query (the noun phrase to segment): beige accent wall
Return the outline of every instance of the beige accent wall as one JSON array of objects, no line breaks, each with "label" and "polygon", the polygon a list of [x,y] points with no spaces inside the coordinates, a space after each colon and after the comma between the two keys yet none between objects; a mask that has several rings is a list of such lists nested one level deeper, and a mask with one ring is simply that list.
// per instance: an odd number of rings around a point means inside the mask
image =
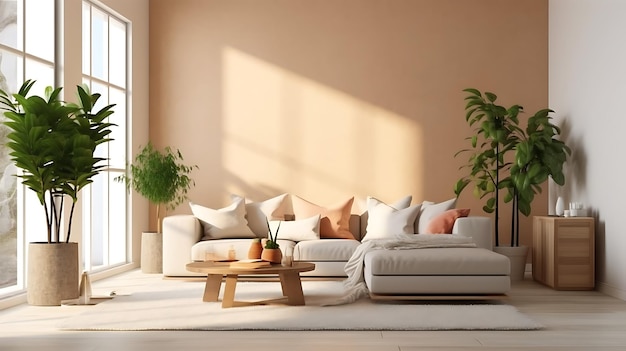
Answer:
[{"label": "beige accent wall", "polygon": [[[530,115],[548,104],[548,0],[505,1],[499,0],[327,1],[257,0],[150,0],[150,137],[156,145],[179,148],[188,163],[200,166],[193,174],[196,183],[189,200],[212,207],[222,207],[229,202],[229,193],[237,193],[258,201],[288,191],[320,205],[331,205],[353,195],[357,197],[354,212],[358,212],[366,196],[371,195],[390,202],[411,193],[415,203],[423,200],[442,201],[454,197],[452,186],[462,174],[458,169],[466,158],[454,158],[454,153],[468,145],[465,139],[471,132],[464,119],[464,88],[472,87],[497,93],[503,105],[522,104]],[[457,207],[470,207],[473,215],[483,215],[480,202],[469,191],[461,196]],[[533,214],[547,214],[547,196],[543,193],[536,202]],[[530,243],[531,219],[523,220],[524,243]],[[174,213],[191,213],[185,203]]]}]

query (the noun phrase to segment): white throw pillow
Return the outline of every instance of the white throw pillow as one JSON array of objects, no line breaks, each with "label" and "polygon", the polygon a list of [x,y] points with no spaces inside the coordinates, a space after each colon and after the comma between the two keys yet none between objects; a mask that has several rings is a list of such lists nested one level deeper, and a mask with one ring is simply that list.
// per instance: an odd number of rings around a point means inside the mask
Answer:
[{"label": "white throw pillow", "polygon": [[401,234],[414,234],[414,229],[415,221],[420,210],[421,204],[409,206],[412,197],[408,196],[390,205],[372,197],[367,198],[368,217],[366,233],[362,241],[378,239],[389,239]]},{"label": "white throw pillow", "polygon": [[417,220],[417,233],[427,233],[426,229],[432,219],[445,212],[451,209],[455,209],[457,198],[453,198],[444,202],[436,203],[429,201],[425,201],[422,203],[422,207]]},{"label": "white throw pillow", "polygon": [[189,202],[193,215],[201,221],[204,233],[202,240],[220,239],[229,238],[252,238],[256,237],[255,233],[248,227],[248,223],[245,217],[246,213],[244,198],[241,198],[233,201],[231,205],[220,209],[213,209]]},{"label": "white throw pillow", "polygon": [[[283,194],[266,200],[258,202],[253,202],[245,199],[246,218],[249,226],[256,236],[262,238],[267,238],[267,220],[280,220],[284,219],[287,194]],[[233,201],[244,198],[238,195],[230,194]]]},{"label": "white throw pillow", "polygon": [[[316,215],[311,217],[300,220],[288,221],[270,221],[270,227],[274,235],[280,222],[280,228],[278,232],[278,239],[296,241],[294,242],[313,240],[320,240],[320,215]],[[267,224],[266,226],[266,232],[267,230]]]}]

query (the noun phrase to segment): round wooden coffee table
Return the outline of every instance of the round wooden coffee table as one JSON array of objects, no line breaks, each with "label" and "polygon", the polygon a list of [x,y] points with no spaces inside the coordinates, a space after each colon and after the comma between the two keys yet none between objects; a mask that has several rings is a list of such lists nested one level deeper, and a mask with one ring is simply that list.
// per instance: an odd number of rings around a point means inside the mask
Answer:
[{"label": "round wooden coffee table", "polygon": [[[187,270],[198,273],[207,273],[207,278],[203,298],[204,302],[216,302],[218,299],[222,278],[225,277],[225,285],[224,296],[222,302],[222,308],[279,303],[290,305],[304,305],[305,303],[299,272],[305,272],[315,270],[315,264],[307,262],[293,262],[293,266],[283,266],[278,264],[267,267],[251,269],[247,268],[231,268],[229,263],[225,262],[219,262],[205,261],[203,262],[193,262],[186,265]],[[234,298],[237,281],[240,275],[269,275],[276,274],[279,276],[284,298],[278,299],[266,300],[251,302],[235,301]]]}]

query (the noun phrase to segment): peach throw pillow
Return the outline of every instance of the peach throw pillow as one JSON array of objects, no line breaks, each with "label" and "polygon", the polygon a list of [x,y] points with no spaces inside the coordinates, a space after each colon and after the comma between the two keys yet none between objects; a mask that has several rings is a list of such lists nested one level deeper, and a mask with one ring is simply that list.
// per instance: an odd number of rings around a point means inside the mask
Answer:
[{"label": "peach throw pillow", "polygon": [[349,223],[354,197],[335,205],[327,208],[314,204],[295,195],[292,195],[292,205],[296,219],[304,219],[320,214],[320,238],[347,239],[355,239],[349,228]]},{"label": "peach throw pillow", "polygon": [[470,209],[452,209],[444,212],[431,219],[426,228],[424,233],[438,234],[451,234],[455,221],[461,217],[466,217],[469,215]]}]

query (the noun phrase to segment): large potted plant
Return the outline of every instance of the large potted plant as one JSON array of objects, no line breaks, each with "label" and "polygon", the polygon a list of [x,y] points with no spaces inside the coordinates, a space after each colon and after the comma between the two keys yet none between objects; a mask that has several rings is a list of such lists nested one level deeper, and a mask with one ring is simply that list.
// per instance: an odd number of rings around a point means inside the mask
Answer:
[{"label": "large potted plant", "polygon": [[[558,185],[563,185],[565,180],[562,168],[570,149],[561,141],[556,138],[560,133],[560,129],[552,123],[549,114],[553,110],[543,109],[528,119],[526,128],[520,128],[518,115],[523,111],[523,106],[515,105],[508,108],[496,104],[497,96],[489,92],[482,93],[471,88],[463,90],[468,93],[466,108],[466,120],[470,126],[475,126],[474,135],[468,138],[472,148],[460,150],[457,154],[470,153],[468,163],[463,167],[469,169],[469,173],[457,181],[453,190],[458,197],[468,184],[474,183],[474,196],[487,199],[483,209],[486,213],[495,213],[495,250],[510,257],[512,265],[511,272],[511,280],[522,280],[524,272],[528,247],[519,244],[519,213],[529,216],[534,195],[541,192],[541,186],[550,176]],[[503,201],[512,203],[510,246],[500,245],[499,217],[500,189],[506,192]]]},{"label": "large potted plant", "polygon": [[[162,243],[162,219],[166,210],[172,210],[186,200],[188,191],[195,183],[189,175],[197,165],[190,166],[183,164],[184,159],[180,151],[165,147],[163,151],[157,150],[150,142],[142,148],[132,164],[127,167],[127,173],[115,178],[116,181],[125,182],[128,189],[132,189],[156,206],[157,232],[146,231],[142,235],[142,252],[141,265],[143,273],[162,273],[162,257],[159,253]],[[153,251],[151,256],[148,251]]]},{"label": "large potted plant", "polygon": [[[94,156],[98,145],[108,142],[113,124],[106,119],[113,113],[113,105],[108,105],[97,111],[92,111],[101,94],[90,94],[88,87],[77,86],[78,103],[68,103],[60,99],[61,88],[46,87],[44,98],[36,95],[27,96],[35,81],[27,79],[16,94],[10,95],[0,89],[0,102],[7,120],[3,123],[10,128],[7,145],[12,160],[23,172],[17,175],[27,187],[35,193],[44,210],[47,232],[47,242],[30,242],[28,253],[27,300],[32,305],[60,305],[62,300],[77,298],[79,285],[78,244],[70,241],[74,211],[79,192],[104,168],[106,159]],[[69,198],[71,204],[69,210],[64,206]]]}]

